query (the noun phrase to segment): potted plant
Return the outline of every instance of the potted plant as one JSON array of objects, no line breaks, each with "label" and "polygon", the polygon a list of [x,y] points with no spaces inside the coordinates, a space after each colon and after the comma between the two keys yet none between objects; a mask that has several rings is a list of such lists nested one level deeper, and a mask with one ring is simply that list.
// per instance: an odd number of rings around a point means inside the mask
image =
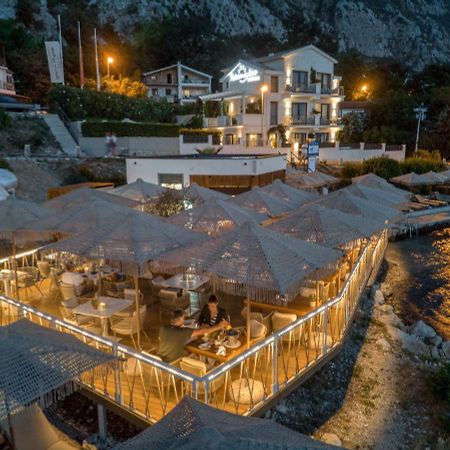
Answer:
[{"label": "potted plant", "polygon": [[309,301],[310,307],[315,308],[316,306],[316,294],[310,294],[309,297]]}]

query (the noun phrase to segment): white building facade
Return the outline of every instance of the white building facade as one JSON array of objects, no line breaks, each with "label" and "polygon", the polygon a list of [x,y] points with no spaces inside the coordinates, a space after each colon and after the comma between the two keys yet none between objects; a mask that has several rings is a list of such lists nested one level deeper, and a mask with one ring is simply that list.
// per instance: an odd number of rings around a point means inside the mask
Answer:
[{"label": "white building facade", "polygon": [[335,142],[337,131],[341,128],[337,105],[344,99],[343,90],[340,84],[341,78],[334,74],[335,59],[314,46],[310,45],[305,47],[270,55],[252,61],[240,60],[221,78],[222,92],[200,96],[204,103],[217,102],[214,118],[206,106],[204,113],[204,127],[221,131],[223,147],[236,146],[244,148],[264,148],[297,147],[313,137],[320,142]]},{"label": "white building facade", "polygon": [[157,99],[165,98],[169,102],[179,102],[182,104],[195,102],[199,96],[211,93],[211,82],[212,76],[182,64],[179,62],[170,66],[144,73],[143,76],[143,82],[148,88],[148,96]]},{"label": "white building facade", "polygon": [[14,84],[13,75],[12,71],[7,68],[6,65],[2,65],[0,62],[0,94],[12,95],[16,95]]}]

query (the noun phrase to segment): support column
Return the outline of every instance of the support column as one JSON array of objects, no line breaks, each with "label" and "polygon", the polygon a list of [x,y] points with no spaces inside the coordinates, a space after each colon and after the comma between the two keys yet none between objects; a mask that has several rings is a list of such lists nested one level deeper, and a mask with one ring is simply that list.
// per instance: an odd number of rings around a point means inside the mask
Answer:
[{"label": "support column", "polygon": [[107,422],[106,407],[102,404],[98,403],[97,406],[98,419],[99,435],[102,439],[106,439],[107,435]]}]

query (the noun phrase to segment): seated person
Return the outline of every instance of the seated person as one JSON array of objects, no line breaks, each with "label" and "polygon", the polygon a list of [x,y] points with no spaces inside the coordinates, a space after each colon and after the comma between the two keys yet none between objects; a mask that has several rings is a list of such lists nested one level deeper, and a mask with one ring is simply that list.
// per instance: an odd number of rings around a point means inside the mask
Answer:
[{"label": "seated person", "polygon": [[160,342],[158,354],[165,362],[170,363],[183,356],[184,354],[184,347],[191,338],[200,336],[225,328],[228,324],[225,320],[214,326],[209,328],[197,329],[193,329],[184,327],[185,313],[183,309],[176,309],[173,313],[170,325],[161,326],[159,337]]},{"label": "seated person", "polygon": [[84,278],[83,278],[81,273],[75,272],[65,271],[62,275],[61,280],[63,283],[72,285],[76,287],[81,285],[84,282]]},{"label": "seated person", "polygon": [[197,320],[200,327],[211,327],[216,325],[223,321],[228,319],[225,309],[220,307],[218,301],[217,297],[212,293],[209,298],[208,303],[203,307]]}]

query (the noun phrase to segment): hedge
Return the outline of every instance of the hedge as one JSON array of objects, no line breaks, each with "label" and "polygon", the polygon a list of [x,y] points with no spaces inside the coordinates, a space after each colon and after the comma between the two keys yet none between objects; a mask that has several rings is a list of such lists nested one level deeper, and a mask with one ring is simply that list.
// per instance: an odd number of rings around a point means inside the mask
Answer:
[{"label": "hedge", "polygon": [[117,136],[150,137],[178,137],[180,128],[176,125],[172,124],[167,124],[143,122],[137,123],[114,121],[86,121],[81,124],[82,135],[85,137],[104,137],[107,132],[113,133]]},{"label": "hedge", "polygon": [[126,118],[137,121],[161,122],[172,123],[174,118],[172,105],[163,100],[155,100],[147,98],[135,98],[117,94],[113,94],[106,92],[98,92],[94,90],[63,86],[57,86],[50,91],[48,97],[48,102],[51,109],[54,110],[60,105],[72,120],[77,120],[100,117],[104,119],[117,120],[121,120]]}]

